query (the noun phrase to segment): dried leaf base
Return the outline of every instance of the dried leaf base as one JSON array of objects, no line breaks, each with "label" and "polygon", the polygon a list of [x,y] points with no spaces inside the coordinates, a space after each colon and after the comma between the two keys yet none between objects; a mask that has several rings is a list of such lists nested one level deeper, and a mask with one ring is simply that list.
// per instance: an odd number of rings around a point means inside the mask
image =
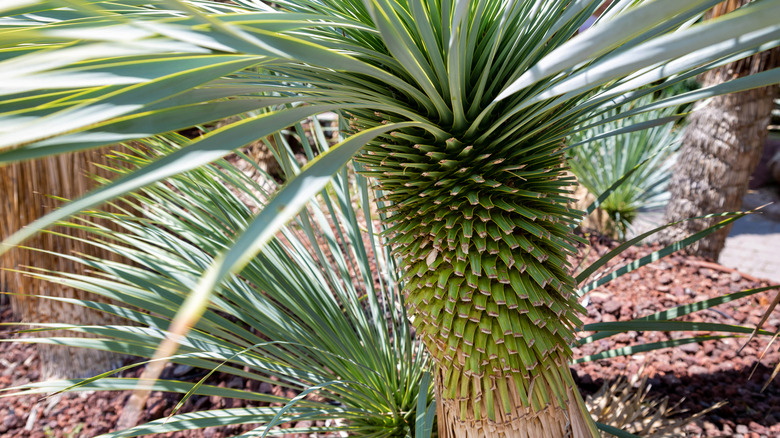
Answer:
[{"label": "dried leaf base", "polygon": [[[555,401],[538,410],[528,407],[523,407],[518,393],[513,389],[514,385],[509,385],[510,398],[515,404],[512,408],[511,414],[507,414],[501,409],[496,410],[495,420],[488,419],[485,412],[481,412],[478,420],[474,409],[485,409],[481,401],[467,407],[465,420],[463,417],[462,406],[459,400],[444,397],[442,393],[444,373],[440,368],[437,374],[436,387],[438,404],[437,411],[440,438],[494,438],[591,438],[596,433],[593,425],[586,416],[581,397],[573,392],[571,388],[567,388],[567,407],[561,408]],[[495,394],[484,394],[485,397],[495,397]]]}]

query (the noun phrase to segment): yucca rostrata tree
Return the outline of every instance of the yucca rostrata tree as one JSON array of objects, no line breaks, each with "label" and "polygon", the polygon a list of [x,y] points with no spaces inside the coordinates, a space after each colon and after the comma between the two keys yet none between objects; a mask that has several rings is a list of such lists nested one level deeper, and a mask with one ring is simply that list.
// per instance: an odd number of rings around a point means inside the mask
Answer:
[{"label": "yucca rostrata tree", "polygon": [[[589,436],[595,433],[574,386],[567,362],[580,308],[567,256],[576,253],[572,225],[580,213],[567,208],[569,188],[573,178],[565,176],[561,141],[554,130],[528,136],[537,124],[531,123],[528,130],[501,129],[493,138],[507,137],[499,143],[473,136],[456,136],[443,141],[399,135],[383,144],[365,147],[359,161],[365,163],[367,174],[375,176],[386,203],[389,240],[405,271],[407,302],[413,316],[413,324],[438,364],[437,383],[438,415],[444,436]],[[372,116],[357,113],[357,123]]]},{"label": "yucca rostrata tree", "polygon": [[[210,133],[60,210],[6,241],[12,245],[54,220],[153,182],[203,165],[319,111],[338,111],[351,120],[351,136],[322,154],[287,183],[223,253],[215,259],[187,298],[155,358],[167,358],[177,349],[179,339],[204,311],[210,293],[247,265],[287,220],[297,213],[361,147],[365,174],[374,177],[389,239],[405,275],[405,290],[417,332],[435,359],[441,437],[593,437],[599,435],[577,396],[567,365],[573,330],[579,323],[574,281],[566,261],[576,240],[571,230],[579,215],[566,207],[572,180],[565,176],[564,152],[568,135],[611,120],[597,115],[719,65],[780,44],[780,0],[762,0],[711,22],[695,23],[717,0],[600,1],[582,0],[477,1],[365,0],[277,1],[272,7],[256,1],[236,0],[230,5],[211,2],[60,2],[71,9],[44,12],[42,6],[13,6],[4,25],[6,87],[12,96],[3,111],[5,125],[19,128],[0,134],[0,147],[14,148],[0,157],[5,162],[161,133],[244,113],[245,118]],[[619,118],[779,80],[775,70],[648,104],[614,116]],[[610,3],[594,26],[578,36],[578,29],[604,3]],[[626,126],[623,133],[667,122],[669,118]],[[153,363],[148,377],[158,377],[162,362]]]}]

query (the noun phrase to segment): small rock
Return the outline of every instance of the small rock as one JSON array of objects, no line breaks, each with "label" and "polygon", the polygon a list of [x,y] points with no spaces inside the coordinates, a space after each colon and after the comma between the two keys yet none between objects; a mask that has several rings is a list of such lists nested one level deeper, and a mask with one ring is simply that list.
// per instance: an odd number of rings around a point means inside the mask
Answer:
[{"label": "small rock", "polygon": [[707,268],[700,268],[698,271],[699,274],[703,276],[708,278],[712,278],[714,273],[715,272],[711,269]]},{"label": "small rock", "polygon": [[2,424],[8,428],[6,429],[11,429],[21,425],[21,422],[19,416],[18,416],[13,412],[9,412],[2,421]]},{"label": "small rock", "polygon": [[612,314],[613,313],[615,313],[621,309],[622,305],[620,302],[613,300],[606,302],[602,304],[602,308],[604,312]]},{"label": "small rock", "polygon": [[606,302],[610,299],[610,295],[606,293],[594,291],[595,292],[590,292],[590,294],[588,294],[590,301],[596,304],[601,304]]},{"label": "small rock", "polygon": [[689,356],[687,354],[678,348],[679,349],[673,349],[672,352],[672,360],[675,361],[680,361],[685,359]]},{"label": "small rock", "polygon": [[660,276],[659,281],[662,285],[666,285],[672,283],[673,279],[672,276],[666,273],[665,273]]},{"label": "small rock", "polygon": [[262,382],[259,388],[259,392],[263,394],[271,394],[273,389],[273,387],[270,383],[266,382]]},{"label": "small rock", "polygon": [[676,376],[673,374],[668,374],[664,376],[663,376],[662,380],[668,385],[672,386],[676,386],[681,384],[682,383],[680,379]]},{"label": "small rock", "polygon": [[698,352],[701,348],[701,346],[697,343],[689,343],[679,346],[678,348],[682,351],[689,353],[694,353]]},{"label": "small rock", "polygon": [[735,271],[730,274],[730,280],[733,282],[738,282],[742,280],[742,277],[740,273]]},{"label": "small rock", "polygon": [[310,420],[304,420],[296,423],[295,427],[298,428],[306,428],[311,427],[313,426],[313,422]]},{"label": "small rock", "polygon": [[721,363],[716,365],[717,370],[720,372],[726,372],[733,371],[735,368],[733,362],[729,361],[725,361]]},{"label": "small rock", "polygon": [[763,434],[767,433],[767,428],[764,426],[753,421],[748,424],[748,428],[753,432],[755,432],[759,434]]},{"label": "small rock", "polygon": [[159,400],[159,401],[148,408],[148,412],[151,419],[156,419],[161,418],[164,412],[167,407],[163,400]]},{"label": "small rock", "polygon": [[172,373],[174,376],[179,377],[184,375],[191,371],[194,367],[187,365],[183,364],[179,364],[174,368]]},{"label": "small rock", "polygon": [[699,436],[703,431],[701,427],[700,427],[695,423],[690,423],[685,426],[685,431],[690,433],[692,435],[686,435],[689,436]]},{"label": "small rock", "polygon": [[749,430],[747,426],[743,424],[740,424],[736,426],[736,432],[739,434],[746,434],[750,431]]},{"label": "small rock", "polygon": [[228,389],[229,388],[242,388],[243,386],[243,380],[242,378],[238,376],[234,376],[227,384]]},{"label": "small rock", "polygon": [[605,313],[602,317],[602,322],[613,322],[617,321],[617,318],[613,315],[609,313]]},{"label": "small rock", "polygon": [[706,374],[710,371],[708,369],[702,366],[697,365],[693,365],[688,368],[688,373],[693,375],[700,374]]}]

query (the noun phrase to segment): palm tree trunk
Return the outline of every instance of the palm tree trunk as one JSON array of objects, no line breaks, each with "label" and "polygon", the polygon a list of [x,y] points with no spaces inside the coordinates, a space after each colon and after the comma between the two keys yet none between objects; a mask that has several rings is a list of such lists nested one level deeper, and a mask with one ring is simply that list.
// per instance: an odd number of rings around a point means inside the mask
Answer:
[{"label": "palm tree trunk", "polygon": [[[768,134],[767,129],[773,106],[773,100],[777,94],[777,85],[718,97],[696,105],[690,117],[683,139],[683,144],[670,184],[671,200],[666,209],[665,222],[671,222],[707,214],[741,210],[743,196],[747,191],[750,177],[759,161]],[[701,78],[702,86],[708,86],[776,67],[780,58],[780,49],[774,49],[705,73]],[[690,253],[717,260],[731,227],[728,226],[693,244],[685,249]],[[662,243],[669,244],[711,226],[714,222],[700,221],[687,221],[667,230],[660,238]],[[713,16],[719,16],[749,2],[745,0],[732,0],[719,4],[713,11]]]},{"label": "palm tree trunk", "polygon": [[[107,163],[102,152],[89,151],[14,164],[2,169],[0,180],[0,194],[3,203],[1,232],[3,238],[55,208],[59,203],[50,196],[72,199],[84,193],[94,184],[86,173],[103,173],[93,163]],[[11,302],[15,314],[25,322],[48,323],[64,323],[82,325],[100,325],[120,323],[120,318],[72,304],[34,297],[38,295],[100,301],[97,296],[58,284],[37,279],[21,273],[4,270],[0,271],[0,283],[6,291],[24,295],[12,295]],[[118,355],[97,350],[75,349],[57,345],[39,344],[38,349],[42,365],[42,378],[68,378],[92,375],[115,368],[122,359]],[[20,248],[10,252],[0,261],[3,268],[27,270],[31,267],[78,274],[84,272],[84,267],[65,258],[50,254]],[[30,247],[65,254],[80,253],[113,260],[117,257],[75,240],[50,233],[42,233],[25,243]],[[53,231],[79,237],[86,237],[85,233],[57,226]],[[75,335],[63,333],[59,336]]]}]

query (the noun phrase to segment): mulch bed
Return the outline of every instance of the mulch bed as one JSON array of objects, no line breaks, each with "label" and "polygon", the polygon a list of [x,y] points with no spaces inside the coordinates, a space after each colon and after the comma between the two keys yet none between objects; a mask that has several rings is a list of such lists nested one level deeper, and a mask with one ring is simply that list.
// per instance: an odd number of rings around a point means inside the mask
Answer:
[{"label": "mulch bed", "polygon": [[[780,353],[775,343],[759,361],[771,338],[762,335],[750,342],[738,353],[747,338],[731,338],[694,343],[650,352],[575,365],[576,379],[584,393],[593,393],[606,381],[612,381],[618,376],[630,376],[640,372],[649,377],[651,396],[668,397],[673,404],[682,400],[681,408],[693,413],[701,411],[720,401],[729,403],[685,428],[691,437],[743,436],[747,438],[780,437],[780,377],[761,390],[780,360]],[[584,323],[620,321],[646,316],[659,311],[739,291],[766,286],[771,284],[696,257],[674,254],[619,278],[591,292]],[[696,321],[756,327],[778,290],[771,290],[682,317],[683,321]],[[575,349],[575,358],[619,347],[696,336],[689,332],[628,332]],[[648,254],[658,247],[633,247],[622,255],[627,258],[616,263],[620,265]],[[780,326],[780,310],[776,309],[762,327],[775,333]],[[593,248],[602,255],[616,244],[602,242]]]},{"label": "mulch bed", "polygon": [[[765,336],[752,341],[738,354],[745,339],[725,339],[685,345],[681,347],[575,365],[573,369],[583,393],[593,393],[604,383],[622,375],[632,375],[641,372],[649,377],[652,397],[669,397],[673,403],[683,399],[681,407],[695,413],[725,399],[729,403],[687,427],[688,437],[780,437],[780,378],[776,379],[762,392],[761,388],[768,380],[773,369],[780,361],[780,355],[776,344],[759,360],[769,341]],[[742,290],[769,285],[764,282],[695,257],[674,255],[626,275],[591,293],[584,323],[617,321],[643,316],[668,308]],[[54,403],[32,396],[0,399],[0,438],[90,437],[112,430],[128,397],[127,393],[92,392],[64,395]],[[684,320],[755,326],[777,291],[770,291],[686,316]],[[39,364],[34,345],[1,342],[0,350],[0,389],[39,380]],[[652,332],[629,332],[575,350],[575,357],[633,344],[692,336],[688,334]],[[168,415],[181,395],[153,393],[141,420],[147,421]],[[235,400],[196,396],[186,403],[184,411],[244,406]],[[164,436],[217,438],[234,435],[257,426],[211,428],[199,431],[170,433]],[[633,247],[614,262],[621,264],[650,253],[655,247]],[[167,378],[194,380],[201,376],[200,371],[170,367]],[[246,383],[231,376],[217,376],[208,383],[240,388]],[[780,310],[775,310],[763,328],[775,332],[780,326]],[[611,242],[597,241],[592,252],[602,254],[615,245]],[[9,306],[0,306],[0,322],[14,322]],[[281,391],[279,387],[266,384],[253,390],[272,393]],[[0,328],[0,337],[13,337],[8,327]],[[82,428],[78,433],[71,433],[76,426]],[[138,375],[135,371],[124,376]]]}]

